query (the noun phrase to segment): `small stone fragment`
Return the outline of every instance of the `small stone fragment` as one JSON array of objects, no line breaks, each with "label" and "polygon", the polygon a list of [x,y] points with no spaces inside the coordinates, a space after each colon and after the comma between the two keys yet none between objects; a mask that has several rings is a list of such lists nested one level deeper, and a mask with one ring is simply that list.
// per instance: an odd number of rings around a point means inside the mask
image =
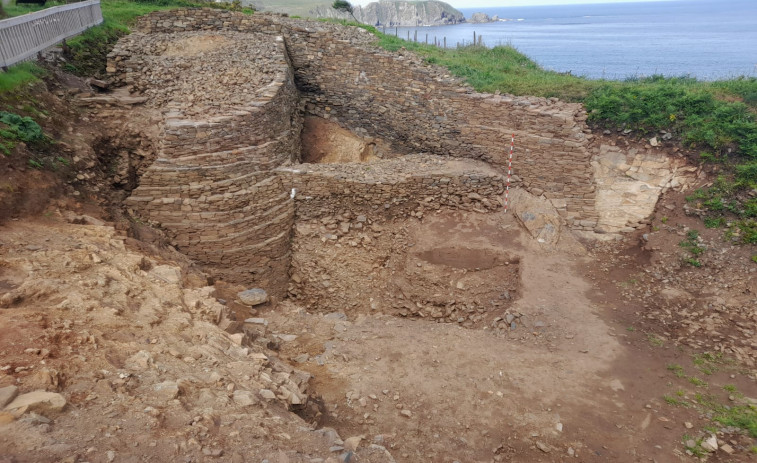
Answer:
[{"label": "small stone fragment", "polygon": [[153,362],[153,358],[149,352],[143,350],[138,352],[130,357],[125,361],[125,368],[131,370],[138,371],[142,371],[148,369]]},{"label": "small stone fragment", "polygon": [[150,276],[163,281],[170,284],[178,284],[181,280],[181,271],[179,268],[167,265],[160,265],[155,267],[149,271]]},{"label": "small stone fragment", "polygon": [[28,411],[34,411],[42,414],[49,413],[54,413],[62,411],[66,405],[66,400],[61,394],[38,390],[18,396],[6,406],[4,411],[7,411],[15,416],[19,416]]},{"label": "small stone fragment", "polygon": [[252,405],[258,402],[258,401],[254,395],[251,391],[239,390],[234,390],[232,398],[236,404],[243,407],[247,406]]},{"label": "small stone fragment", "polygon": [[546,453],[552,452],[551,451],[551,447],[544,443],[540,441],[537,441],[536,444],[537,448],[542,451]]},{"label": "small stone fragment", "polygon": [[710,437],[702,442],[701,445],[702,448],[707,451],[712,452],[716,451],[718,448],[717,439],[715,435],[711,435]]},{"label": "small stone fragment", "polygon": [[18,387],[10,385],[6,387],[0,388],[0,409],[4,407],[16,398],[18,394]]},{"label": "small stone fragment", "polygon": [[272,400],[276,398],[276,396],[274,392],[269,389],[261,389],[259,392],[261,397],[266,400]]},{"label": "small stone fragment", "polygon": [[613,379],[609,384],[611,389],[615,392],[624,390],[624,387],[620,380],[616,379]]},{"label": "small stone fragment", "polygon": [[173,381],[167,381],[160,383],[153,385],[153,398],[163,401],[167,401],[175,399],[179,394],[179,387],[177,383]]},{"label": "small stone fragment", "polygon": [[361,442],[364,438],[364,436],[360,435],[362,436],[354,436],[349,438],[344,441],[344,445],[345,449],[352,451],[356,451]]},{"label": "small stone fragment", "polygon": [[237,296],[242,303],[251,306],[259,305],[268,301],[268,296],[266,291],[262,289],[258,288],[255,288],[243,291],[242,291],[237,294]]}]

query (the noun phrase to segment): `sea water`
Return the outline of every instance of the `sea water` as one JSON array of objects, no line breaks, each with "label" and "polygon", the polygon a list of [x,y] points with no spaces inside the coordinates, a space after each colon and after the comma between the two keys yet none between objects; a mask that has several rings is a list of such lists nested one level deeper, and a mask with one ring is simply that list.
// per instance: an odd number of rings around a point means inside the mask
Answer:
[{"label": "sea water", "polygon": [[[464,24],[434,27],[399,28],[398,35],[406,39],[408,30],[412,39],[417,30],[418,41],[433,43],[435,36],[440,43],[445,36],[448,47],[472,43],[474,30],[486,46],[511,45],[547,69],[592,78],[620,79],[658,74],[669,76],[688,76],[709,80],[742,76],[757,77],[757,0],[674,0],[670,1],[546,6],[460,9],[468,19],[478,11],[509,20],[483,24]],[[394,29],[387,28],[385,33],[394,33]]]}]

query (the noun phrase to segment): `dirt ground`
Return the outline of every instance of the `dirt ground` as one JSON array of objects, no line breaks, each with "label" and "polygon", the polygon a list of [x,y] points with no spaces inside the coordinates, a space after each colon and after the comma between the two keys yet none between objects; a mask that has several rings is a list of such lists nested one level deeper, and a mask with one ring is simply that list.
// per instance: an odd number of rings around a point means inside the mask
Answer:
[{"label": "dirt ground", "polygon": [[[285,310],[262,315],[294,332],[299,328],[302,333],[296,342],[287,344],[281,352],[314,375],[314,388],[326,404],[320,423],[389,441],[398,461],[561,461],[571,453],[582,461],[678,461],[683,458],[682,436],[708,424],[691,410],[670,406],[664,399],[681,381],[669,371],[668,365],[691,363],[691,352],[671,345],[648,341],[658,330],[636,317],[634,300],[623,296],[603,270],[616,268],[618,262],[626,258],[627,272],[643,272],[649,258],[626,242],[607,246],[625,251],[616,257],[601,249],[586,251],[545,249],[525,234],[510,214],[486,215],[447,213],[395,227],[412,248],[392,249],[392,255],[408,253],[412,265],[387,266],[414,268],[414,257],[443,243],[446,251],[456,250],[475,259],[482,248],[505,255],[518,266],[518,283],[489,276],[483,279],[493,293],[509,290],[515,300],[504,308],[493,304],[484,311],[484,323],[471,326],[419,317],[397,317],[390,304],[358,309],[341,304],[287,305]],[[368,289],[361,274],[341,265],[342,250],[327,250],[329,266],[329,287],[350,287],[354,292]],[[754,396],[754,370],[724,367],[706,380],[728,383]],[[420,273],[454,287],[459,261],[444,261],[423,267]],[[513,324],[493,321],[516,313]],[[748,448],[752,439],[735,440]],[[300,236],[298,252],[308,245]],[[739,456],[728,456],[722,461],[739,461]],[[381,300],[386,301],[396,289],[392,288]],[[714,383],[707,390],[719,394]],[[387,292],[379,282],[376,292]]]},{"label": "dirt ground", "polygon": [[[130,243],[107,225],[70,224],[72,215],[56,208],[41,218],[6,223],[0,230],[2,246],[3,329],[1,386],[58,391],[68,400],[68,408],[51,419],[17,419],[3,428],[0,446],[17,461],[54,461],[75,455],[74,461],[107,461],[114,451],[118,461],[187,459],[241,461],[314,461],[344,451],[340,444],[321,449],[309,428],[334,428],[340,437],[362,437],[361,445],[385,448],[395,461],[563,461],[571,455],[578,461],[686,461],[683,435],[696,436],[712,425],[711,417],[696,407],[674,406],[664,400],[669,394],[686,401],[702,389],[729,403],[722,385],[731,384],[748,397],[755,397],[754,371],[742,362],[713,360],[716,371],[704,376],[692,361],[693,351],[675,343],[646,319],[631,312],[639,308],[622,294],[623,280],[650,265],[646,252],[626,242],[614,258],[623,264],[610,264],[603,249],[581,252],[546,249],[523,232],[510,214],[447,213],[383,224],[383,233],[413,247],[394,269],[409,274],[418,267],[456,290],[462,261],[446,258],[416,266],[417,257],[442,244],[447,256],[457,248],[471,252],[465,266],[479,265],[482,254],[470,250],[495,249],[517,268],[517,281],[490,279],[491,292],[512,291],[511,302],[488,305],[479,324],[396,313],[387,294],[378,306],[339,307],[288,300],[254,314],[267,321],[264,347],[254,341],[248,348],[313,375],[304,391],[311,397],[310,406],[293,415],[277,404],[240,407],[229,384],[255,391],[265,369],[254,369],[240,379],[240,364],[226,345],[228,360],[191,349],[228,336],[215,326],[221,295],[181,260],[170,262],[118,243]],[[252,421],[261,427],[293,426],[287,442],[264,439],[253,451],[231,438]],[[735,453],[713,453],[711,461],[749,461],[754,439],[732,429],[719,436]],[[190,432],[197,432],[197,418],[217,422],[218,429],[192,447]],[[167,401],[153,391],[168,378],[179,383],[177,395]],[[675,363],[708,383],[697,386],[668,368]],[[334,288],[362,275],[344,270],[330,275]],[[147,348],[147,366],[128,367]],[[244,419],[226,424],[224,414],[244,414]],[[298,237],[299,252],[308,245],[314,236]],[[364,454],[362,461],[391,461],[385,454],[377,459]],[[208,381],[206,377],[214,368],[221,380]],[[361,252],[381,256],[379,245]],[[268,424],[272,410],[284,419]],[[238,287],[220,286],[233,298]],[[109,429],[116,440],[99,437]],[[199,291],[199,303],[186,299]],[[513,325],[501,323],[511,313]]]},{"label": "dirt ground", "polygon": [[[363,229],[334,234],[338,218],[299,222],[294,231],[290,297],[251,309],[236,297],[243,288],[216,281],[167,244],[158,231],[126,222],[115,207],[129,184],[124,180],[140,169],[139,144],[126,138],[106,143],[91,130],[79,139],[95,145],[79,163],[91,163],[92,180],[40,182],[64,197],[50,201],[32,193],[31,175],[14,176],[27,193],[1,196],[4,215],[0,228],[0,462],[135,462],[139,461],[320,462],[604,462],[755,461],[757,386],[757,266],[750,259],[753,248],[733,244],[686,213],[684,195],[671,193],[661,199],[649,228],[618,241],[579,243],[566,232],[553,246],[534,240],[511,213],[482,214],[443,210],[405,219],[360,218]],[[680,243],[692,229],[699,230],[700,267],[693,267]],[[125,173],[101,168],[107,145],[120,147]],[[13,407],[12,396],[44,391],[55,395],[26,407]],[[12,159],[0,159],[0,171],[35,174]],[[77,115],[85,127],[98,111],[84,108]],[[105,107],[98,112],[116,114],[116,109]]]}]

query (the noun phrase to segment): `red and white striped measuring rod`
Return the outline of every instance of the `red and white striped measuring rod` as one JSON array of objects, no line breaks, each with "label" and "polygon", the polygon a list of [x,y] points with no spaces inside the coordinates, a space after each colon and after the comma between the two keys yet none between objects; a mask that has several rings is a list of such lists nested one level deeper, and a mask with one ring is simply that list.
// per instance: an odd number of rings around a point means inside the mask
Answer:
[{"label": "red and white striped measuring rod", "polygon": [[509,204],[509,191],[511,178],[512,166],[512,162],[514,146],[514,134],[512,134],[511,139],[511,143],[508,161],[508,172],[506,186],[505,198],[504,211],[507,212]]}]

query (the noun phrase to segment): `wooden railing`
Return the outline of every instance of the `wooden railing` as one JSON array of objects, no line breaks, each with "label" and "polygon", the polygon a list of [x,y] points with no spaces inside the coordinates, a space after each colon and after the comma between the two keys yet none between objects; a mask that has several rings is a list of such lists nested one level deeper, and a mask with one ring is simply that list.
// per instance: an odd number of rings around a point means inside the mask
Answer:
[{"label": "wooden railing", "polygon": [[88,0],[82,2],[54,7],[21,16],[0,20],[0,67],[4,68],[14,64],[34,57],[37,53],[70,37],[78,34],[91,27],[102,23],[103,19],[99,0]]}]

